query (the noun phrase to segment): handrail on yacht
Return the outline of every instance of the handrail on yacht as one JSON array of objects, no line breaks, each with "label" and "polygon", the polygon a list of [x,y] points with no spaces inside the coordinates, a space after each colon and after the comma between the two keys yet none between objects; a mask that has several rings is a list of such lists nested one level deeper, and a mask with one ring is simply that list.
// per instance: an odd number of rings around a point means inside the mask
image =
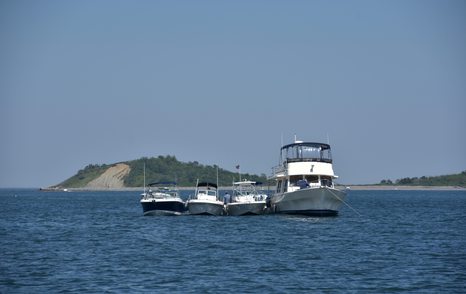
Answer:
[{"label": "handrail on yacht", "polygon": [[287,158],[285,162],[287,163],[298,162],[321,162],[332,163],[332,159],[328,158]]}]

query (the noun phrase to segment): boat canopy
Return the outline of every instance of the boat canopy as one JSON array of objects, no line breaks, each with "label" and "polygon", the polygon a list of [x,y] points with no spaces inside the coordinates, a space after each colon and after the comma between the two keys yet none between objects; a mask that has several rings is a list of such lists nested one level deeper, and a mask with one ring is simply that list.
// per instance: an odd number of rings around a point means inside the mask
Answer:
[{"label": "boat canopy", "polygon": [[177,183],[175,182],[156,182],[148,184],[149,187],[158,186],[168,186],[172,185],[176,186]]},{"label": "boat canopy", "polygon": [[207,182],[202,182],[198,183],[197,187],[214,187],[216,189],[218,188],[216,184]]},{"label": "boat canopy", "polygon": [[310,161],[323,162],[332,163],[331,149],[329,144],[322,143],[306,142],[297,142],[295,143],[286,145],[281,148],[280,157],[281,162],[291,162]]},{"label": "boat canopy", "polygon": [[253,181],[244,180],[239,182],[235,182],[232,184],[237,185],[251,185],[255,186],[264,185],[262,184],[264,183],[260,182]]},{"label": "boat canopy", "polygon": [[253,181],[243,180],[245,181],[235,182],[232,184],[236,185],[255,185],[256,183],[257,182]]}]

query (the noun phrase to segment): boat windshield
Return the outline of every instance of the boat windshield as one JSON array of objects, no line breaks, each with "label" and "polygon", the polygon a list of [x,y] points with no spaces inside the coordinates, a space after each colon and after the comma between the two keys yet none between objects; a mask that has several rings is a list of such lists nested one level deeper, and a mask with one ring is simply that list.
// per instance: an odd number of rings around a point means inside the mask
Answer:
[{"label": "boat windshield", "polygon": [[316,161],[327,162],[331,163],[332,162],[330,146],[328,144],[318,143],[297,143],[284,146],[281,150],[281,161],[284,162],[309,161]]},{"label": "boat windshield", "polygon": [[236,195],[241,196],[241,195],[245,196],[254,194],[258,194],[257,193],[254,187],[255,186],[249,185],[251,186],[243,186],[245,185],[237,187],[234,190],[234,195]]}]

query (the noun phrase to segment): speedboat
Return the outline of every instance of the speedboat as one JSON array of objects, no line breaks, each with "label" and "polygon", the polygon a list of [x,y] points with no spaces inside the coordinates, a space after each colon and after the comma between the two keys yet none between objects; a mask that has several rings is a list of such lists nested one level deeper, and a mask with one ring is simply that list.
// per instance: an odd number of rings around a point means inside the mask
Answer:
[{"label": "speedboat", "polygon": [[189,214],[196,215],[214,215],[216,216],[224,214],[224,205],[223,201],[219,200],[217,190],[217,185],[212,183],[205,182],[201,182],[196,185],[196,190],[194,196],[189,198],[187,202],[187,207]]},{"label": "speedboat", "polygon": [[331,148],[329,144],[298,141],[296,139],[294,143],[283,146],[280,151],[280,160],[279,165],[273,168],[273,174],[272,178],[276,180],[276,189],[270,200],[271,210],[276,213],[295,214],[314,216],[336,216],[341,206],[344,202],[346,192],[335,187],[333,180],[339,178],[334,174],[331,153]]},{"label": "speedboat", "polygon": [[245,181],[237,182],[233,183],[233,195],[230,202],[226,204],[226,210],[227,214],[232,216],[249,215],[258,215],[264,213],[266,206],[266,201],[267,195],[259,193],[256,189],[256,182],[244,180]]},{"label": "speedboat", "polygon": [[140,201],[143,209],[144,215],[180,215],[186,212],[186,207],[184,202],[179,196],[177,188],[175,182],[158,182],[156,183],[152,183],[148,185],[148,191],[143,193]]}]

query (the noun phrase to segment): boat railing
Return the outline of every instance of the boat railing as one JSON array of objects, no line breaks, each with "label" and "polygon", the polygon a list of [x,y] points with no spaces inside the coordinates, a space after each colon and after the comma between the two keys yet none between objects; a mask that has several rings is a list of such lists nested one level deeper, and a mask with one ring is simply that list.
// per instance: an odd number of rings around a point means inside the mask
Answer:
[{"label": "boat railing", "polygon": [[169,190],[171,191],[163,190],[158,190],[154,191],[150,190],[146,192],[141,194],[142,197],[140,198],[145,199],[161,199],[178,198],[179,196],[178,192],[177,191]]},{"label": "boat railing", "polygon": [[274,167],[272,167],[272,174],[275,175],[280,173],[284,173],[286,171],[286,167],[283,165],[278,165]]},{"label": "boat railing", "polygon": [[272,173],[275,174],[286,172],[287,164],[291,163],[302,162],[315,162],[332,163],[332,159],[326,158],[286,158],[283,162],[283,164],[278,165],[274,167],[272,167]]},{"label": "boat railing", "polygon": [[332,187],[334,187],[333,181],[329,178],[322,178],[322,179],[315,181],[310,181],[306,179],[295,180],[290,181],[288,188],[288,192],[308,188]]},{"label": "boat railing", "polygon": [[314,158],[286,158],[286,163],[301,162],[319,162],[332,163],[332,159],[330,158],[316,158],[312,157]]},{"label": "boat railing", "polygon": [[232,200],[231,198],[231,203],[251,203],[261,201],[265,201],[268,195],[256,193],[252,193],[250,194],[239,194],[233,195]]}]

